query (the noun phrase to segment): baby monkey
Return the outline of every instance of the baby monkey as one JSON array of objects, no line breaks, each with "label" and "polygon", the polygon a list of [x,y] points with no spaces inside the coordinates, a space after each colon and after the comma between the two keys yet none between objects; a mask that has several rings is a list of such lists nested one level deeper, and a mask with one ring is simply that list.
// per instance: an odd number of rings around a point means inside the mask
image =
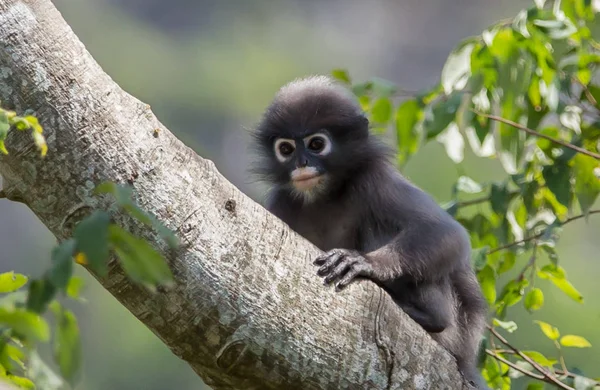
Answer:
[{"label": "baby monkey", "polygon": [[390,162],[391,153],[384,144],[369,134],[369,121],[350,91],[325,76],[315,76],[293,81],[280,89],[267,109],[255,133],[255,141],[261,156],[255,171],[272,185],[267,202],[267,209],[286,223],[295,231],[326,252],[313,261],[325,283],[335,283],[340,290],[356,279],[368,279],[382,287],[406,313],[454,356],[464,377],[478,387],[486,388],[476,368],[476,359],[484,326],[487,308],[475,275],[470,264],[470,241],[466,230],[428,195],[404,178]]}]

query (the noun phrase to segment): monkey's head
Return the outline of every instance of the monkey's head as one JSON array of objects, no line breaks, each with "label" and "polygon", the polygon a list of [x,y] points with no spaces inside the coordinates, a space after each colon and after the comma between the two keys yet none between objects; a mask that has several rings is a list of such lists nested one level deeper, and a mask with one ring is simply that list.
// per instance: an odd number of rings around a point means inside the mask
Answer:
[{"label": "monkey's head", "polygon": [[339,188],[370,160],[382,155],[382,148],[369,135],[369,122],[352,93],[326,76],[313,76],[307,78],[294,80],[280,89],[272,102],[266,110],[255,134],[256,144],[262,158],[254,171],[270,182],[280,187],[289,189],[291,194],[307,202],[313,201]]}]

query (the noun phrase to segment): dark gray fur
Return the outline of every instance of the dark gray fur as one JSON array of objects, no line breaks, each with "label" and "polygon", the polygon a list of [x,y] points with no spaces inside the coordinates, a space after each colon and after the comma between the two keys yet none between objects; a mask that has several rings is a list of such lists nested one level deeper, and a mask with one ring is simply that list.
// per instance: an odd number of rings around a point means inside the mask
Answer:
[{"label": "dark gray fur", "polygon": [[[261,157],[255,171],[272,185],[266,208],[326,253],[314,260],[327,284],[337,281],[340,289],[356,278],[367,278],[386,290],[402,309],[437,341],[454,355],[464,376],[479,387],[485,387],[476,367],[476,359],[484,326],[487,308],[470,262],[470,240],[466,231],[428,195],[404,178],[389,161],[389,151],[374,137],[369,135],[369,124],[356,100],[345,88],[322,76],[297,80],[283,87],[267,109],[255,135]],[[311,155],[309,150],[297,150],[298,156],[285,164],[274,158],[273,143],[279,137],[300,139],[309,134],[325,129],[333,141],[333,151],[325,157]],[[328,177],[310,196],[303,196],[291,188],[289,175],[301,159]]]}]

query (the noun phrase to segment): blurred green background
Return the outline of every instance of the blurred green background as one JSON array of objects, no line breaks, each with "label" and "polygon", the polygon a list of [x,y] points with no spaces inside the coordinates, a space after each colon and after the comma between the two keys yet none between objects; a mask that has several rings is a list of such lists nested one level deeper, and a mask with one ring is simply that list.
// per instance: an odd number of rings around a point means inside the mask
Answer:
[{"label": "blurred green background", "polygon": [[[462,38],[479,33],[490,24],[500,19],[513,16],[531,2],[523,0],[368,0],[254,0],[209,1],[205,0],[53,0],[66,20],[102,67],[124,89],[150,105],[163,123],[181,139],[201,155],[214,161],[221,172],[243,191],[258,200],[262,191],[246,175],[245,170],[251,157],[248,153],[248,131],[256,122],[278,87],[295,77],[317,73],[327,73],[334,67],[346,67],[354,78],[383,77],[408,90],[427,88],[436,82],[448,53]],[[84,373],[78,389],[94,390],[115,389],[201,389],[206,388],[188,366],[170,353],[164,345],[88,275],[80,270],[87,283],[87,303],[74,305],[82,330],[84,354]],[[583,335],[593,344],[593,349],[566,351],[567,363],[585,369],[589,375],[600,377],[600,289],[597,283],[600,272],[600,218],[591,218],[588,225],[584,220],[568,225],[557,248],[570,279],[586,298],[584,305],[576,304],[544,280],[538,280],[546,294],[546,305],[532,317],[518,305],[509,314],[521,327],[509,338],[523,349],[535,349],[552,356],[553,348],[532,321],[538,319],[555,324],[562,332]],[[0,225],[0,272],[11,270],[36,275],[47,265],[54,239],[32,213],[19,204],[0,200],[0,213],[8,223]],[[503,177],[499,163],[468,156],[458,172],[439,144],[431,143],[411,160],[403,173],[442,202],[450,199],[450,188],[460,172],[482,181]]]}]

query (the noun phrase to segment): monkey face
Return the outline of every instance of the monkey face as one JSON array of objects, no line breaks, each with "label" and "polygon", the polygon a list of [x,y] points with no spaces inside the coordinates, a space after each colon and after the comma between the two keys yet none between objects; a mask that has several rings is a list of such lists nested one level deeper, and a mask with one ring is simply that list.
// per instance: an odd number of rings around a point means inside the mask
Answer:
[{"label": "monkey face", "polygon": [[297,195],[305,201],[310,201],[328,194],[342,185],[363,166],[365,162],[378,154],[373,152],[373,143],[369,141],[368,132],[369,123],[362,110],[351,93],[344,87],[337,85],[326,77],[311,77],[292,82],[281,89],[265,112],[262,120],[254,133],[258,153],[262,158],[257,163],[253,171],[280,188],[288,188],[292,194]]},{"label": "monkey face", "polygon": [[289,173],[289,180],[294,190],[301,192],[312,192],[326,181],[326,172],[325,165],[323,160],[332,152],[333,147],[333,143],[329,134],[326,129],[303,137],[287,138],[277,138],[273,143],[273,153],[278,162],[283,165]]}]

